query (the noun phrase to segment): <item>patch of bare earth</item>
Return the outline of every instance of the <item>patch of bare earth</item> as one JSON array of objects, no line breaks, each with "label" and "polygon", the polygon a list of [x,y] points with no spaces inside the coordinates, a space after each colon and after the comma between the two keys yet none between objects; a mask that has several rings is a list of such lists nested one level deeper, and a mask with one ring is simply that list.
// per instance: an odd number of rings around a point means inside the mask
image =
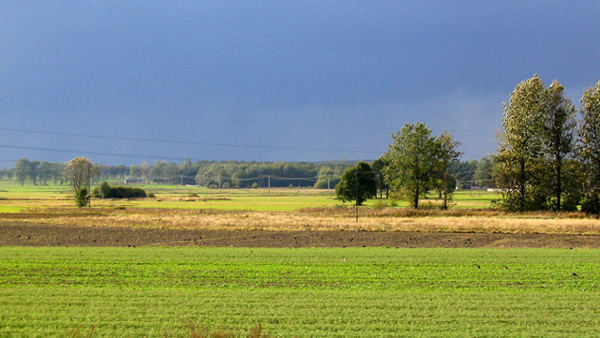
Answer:
[{"label": "patch of bare earth", "polygon": [[297,212],[265,212],[163,209],[118,209],[98,208],[87,209],[57,208],[12,214],[0,214],[0,245],[33,246],[224,246],[251,247],[363,247],[380,246],[403,247],[484,247],[513,248],[517,247],[600,248],[600,221],[580,214],[555,214],[543,213],[521,214],[508,214],[492,211],[419,211],[403,209],[360,210],[358,223],[352,209],[329,208],[301,210]]}]

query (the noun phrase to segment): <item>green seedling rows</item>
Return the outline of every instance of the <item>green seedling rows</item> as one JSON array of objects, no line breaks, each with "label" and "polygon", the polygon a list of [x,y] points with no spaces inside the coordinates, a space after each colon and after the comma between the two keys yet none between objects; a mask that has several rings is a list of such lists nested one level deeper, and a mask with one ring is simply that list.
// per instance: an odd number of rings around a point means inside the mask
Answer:
[{"label": "green seedling rows", "polygon": [[520,250],[460,249],[337,248],[319,249],[192,248],[0,248],[0,337],[65,337],[77,327],[83,332],[93,328],[93,337],[186,337],[188,324],[231,327],[243,332],[260,324],[267,332],[279,337],[487,337],[510,336],[549,337],[598,336],[600,332],[599,302],[600,252],[595,250],[524,249]]}]

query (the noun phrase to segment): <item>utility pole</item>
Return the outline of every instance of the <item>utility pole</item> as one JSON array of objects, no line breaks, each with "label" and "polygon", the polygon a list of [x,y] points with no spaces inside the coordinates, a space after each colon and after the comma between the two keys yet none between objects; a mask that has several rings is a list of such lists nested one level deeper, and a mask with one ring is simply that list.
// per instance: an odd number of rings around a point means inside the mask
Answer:
[{"label": "utility pole", "polygon": [[356,221],[358,224],[359,219],[358,210],[359,190],[359,180],[358,171],[359,170],[355,171],[356,183],[356,194],[355,207]]}]

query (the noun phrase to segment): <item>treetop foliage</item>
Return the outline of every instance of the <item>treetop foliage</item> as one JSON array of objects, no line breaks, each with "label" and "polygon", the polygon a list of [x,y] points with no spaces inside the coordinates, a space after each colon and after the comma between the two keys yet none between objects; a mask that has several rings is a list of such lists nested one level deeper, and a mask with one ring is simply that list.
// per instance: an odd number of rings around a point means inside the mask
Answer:
[{"label": "treetop foliage", "polygon": [[336,187],[336,197],[343,202],[351,201],[355,201],[357,205],[361,205],[368,199],[375,197],[377,192],[377,186],[374,173],[370,165],[365,162],[359,162],[354,166],[346,169],[342,175],[340,182]]},{"label": "treetop foliage", "polygon": [[385,170],[385,179],[392,189],[392,191],[397,197],[408,200],[411,206],[415,208],[419,208],[419,199],[429,190],[437,189],[445,196],[444,201],[450,197],[451,191],[448,186],[449,178],[449,171],[451,163],[457,160],[460,154],[456,149],[459,145],[446,131],[439,137],[432,136],[432,130],[423,123],[419,122],[415,124],[405,124],[397,133],[392,135],[392,142],[384,156],[388,165]]}]

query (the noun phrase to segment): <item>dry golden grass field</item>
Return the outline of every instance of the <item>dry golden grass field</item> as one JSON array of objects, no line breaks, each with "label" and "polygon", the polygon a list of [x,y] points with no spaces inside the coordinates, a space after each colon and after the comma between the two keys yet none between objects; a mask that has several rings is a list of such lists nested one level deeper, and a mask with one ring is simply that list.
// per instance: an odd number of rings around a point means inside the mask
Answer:
[{"label": "dry golden grass field", "polygon": [[[267,231],[283,236],[274,236],[286,245],[339,245],[341,240],[329,240],[325,238],[339,238],[338,233],[367,233],[376,235],[367,238],[404,234],[392,242],[375,239],[361,243],[365,245],[389,245],[408,244],[411,234],[471,234],[571,235],[600,235],[600,220],[581,213],[558,213],[548,212],[526,213],[507,213],[490,208],[492,200],[500,198],[497,194],[481,192],[457,192],[453,208],[445,211],[434,208],[436,200],[432,198],[425,201],[427,208],[417,210],[408,208],[401,203],[392,207],[386,200],[373,200],[358,209],[358,221],[355,207],[336,201],[333,191],[308,189],[238,190],[213,190],[194,187],[160,186],[144,187],[155,194],[155,199],[111,200],[94,199],[90,208],[75,208],[69,187],[53,186],[21,186],[5,182],[0,188],[0,230],[7,234],[8,225],[33,227],[43,225],[59,231],[69,229],[159,230],[154,236],[167,236],[163,231],[230,231],[219,237],[234,238],[219,245],[243,245],[232,232]],[[323,238],[323,244],[313,240],[287,242],[285,233],[309,233],[308,238]],[[437,246],[447,242],[473,245],[467,241],[435,238],[421,246]],[[13,243],[8,236],[0,237],[5,245]],[[187,245],[173,240],[169,245]],[[278,246],[270,241],[264,246]],[[158,238],[153,243],[165,243]],[[343,245],[358,245],[350,242]]]}]

